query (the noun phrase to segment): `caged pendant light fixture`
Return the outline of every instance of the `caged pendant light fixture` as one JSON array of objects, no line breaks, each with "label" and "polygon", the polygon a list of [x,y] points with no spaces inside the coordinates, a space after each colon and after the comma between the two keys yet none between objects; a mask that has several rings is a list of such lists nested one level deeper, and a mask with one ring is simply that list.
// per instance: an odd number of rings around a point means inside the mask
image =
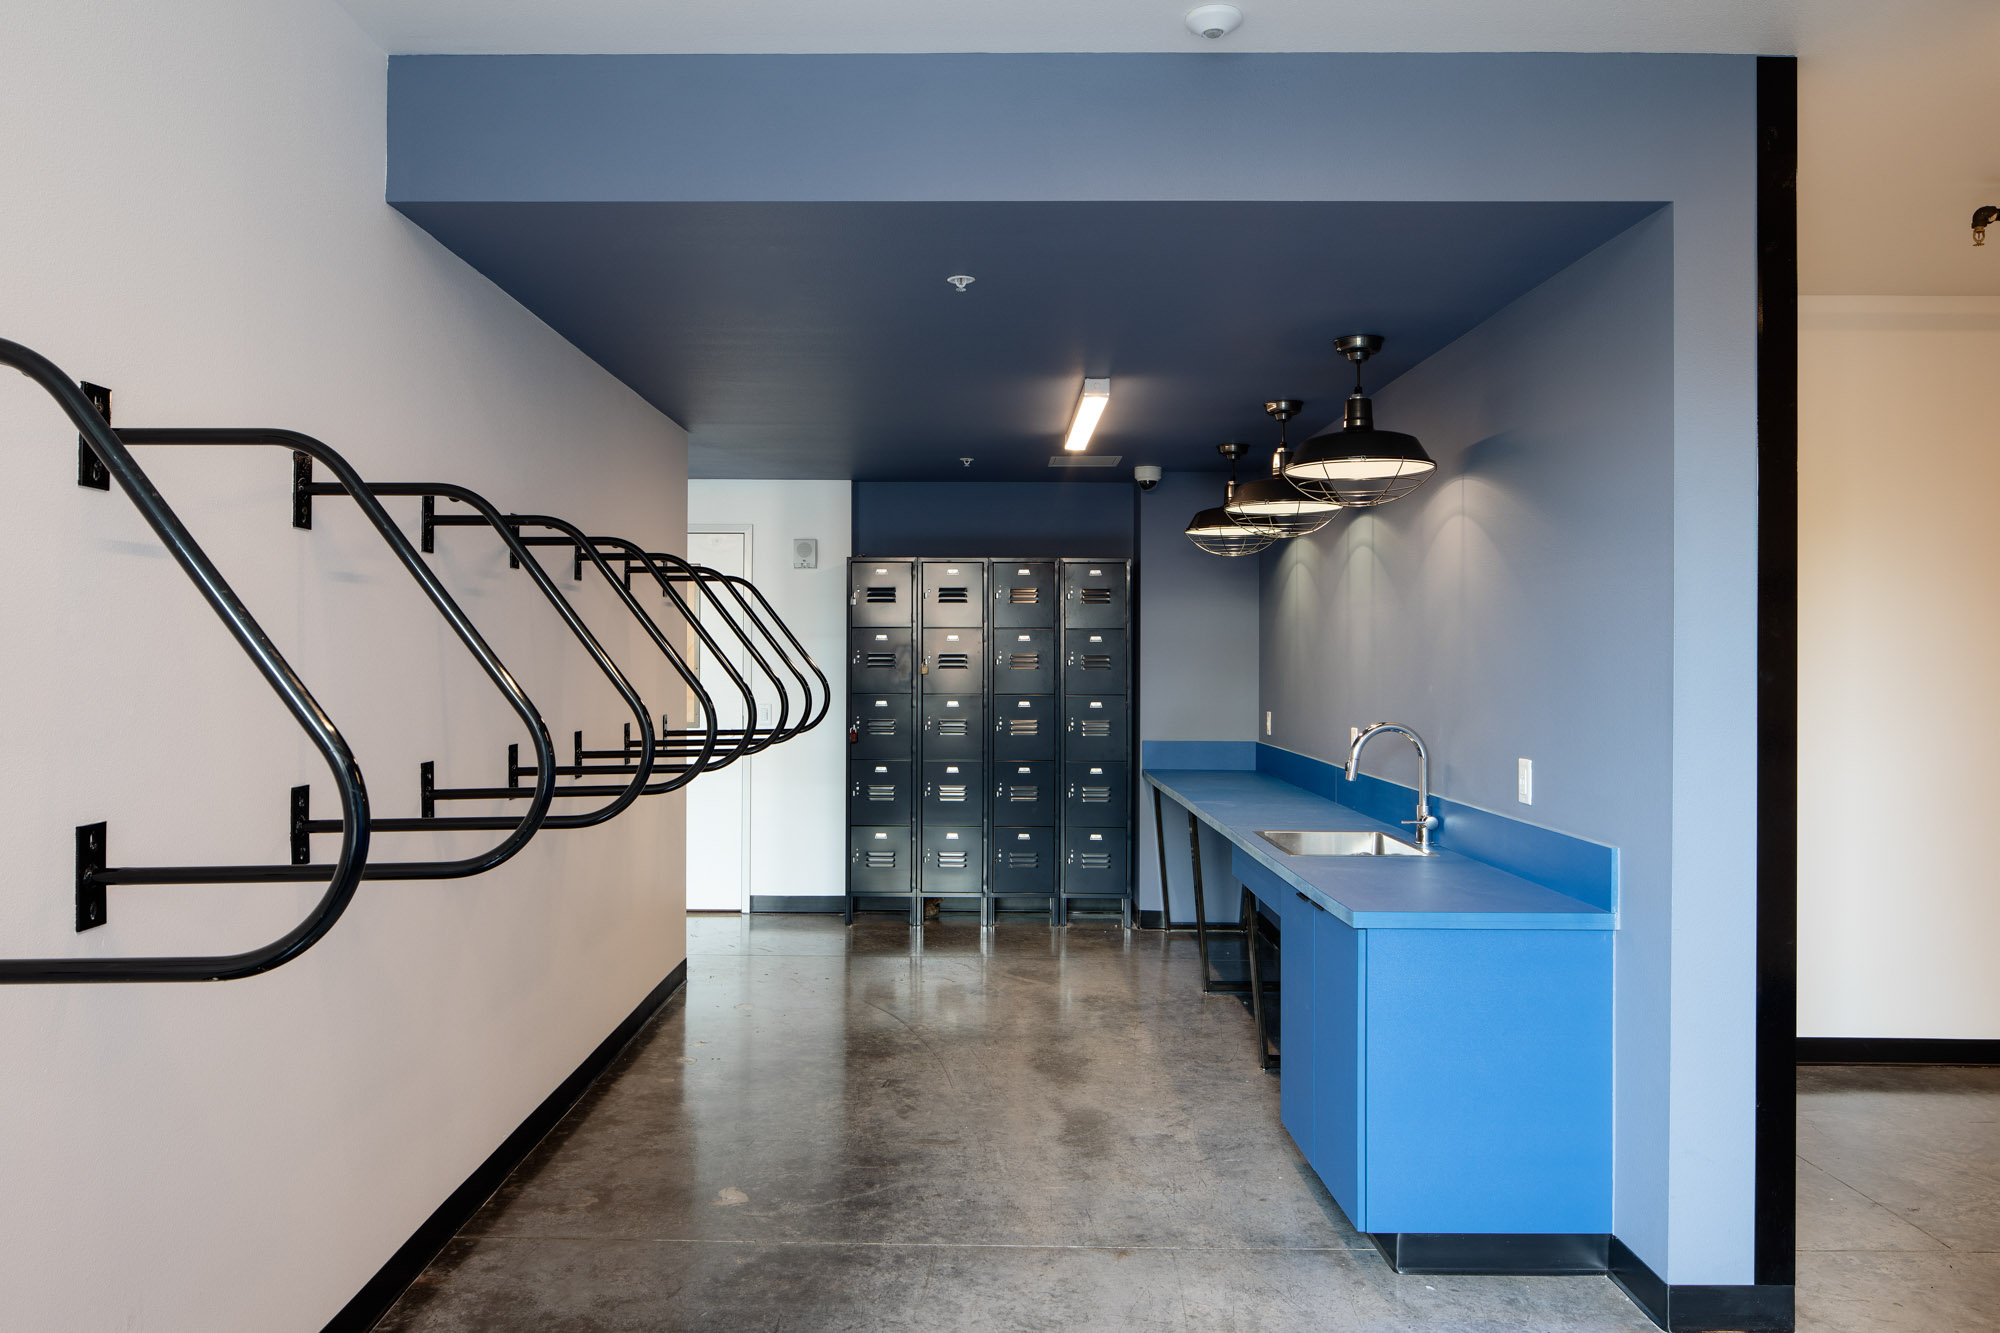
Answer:
[{"label": "caged pendant light fixture", "polygon": [[1283,475],[1304,494],[1345,507],[1362,507],[1383,504],[1409,494],[1432,476],[1436,465],[1414,436],[1374,428],[1371,401],[1362,391],[1361,365],[1380,349],[1384,340],[1378,335],[1360,334],[1337,338],[1335,348],[1355,365],[1356,384],[1346,403],[1343,421],[1312,436],[1283,468]]},{"label": "caged pendant light fixture", "polygon": [[1203,510],[1196,514],[1185,530],[1187,536],[1201,549],[1209,553],[1224,556],[1240,556],[1254,554],[1268,548],[1277,538],[1272,534],[1243,526],[1225,508],[1236,496],[1235,463],[1248,452],[1248,444],[1226,443],[1218,446],[1218,450],[1230,463],[1230,475],[1225,494],[1225,505]]},{"label": "caged pendant light fixture", "polygon": [[1280,539],[1307,535],[1324,526],[1342,506],[1338,503],[1305,493],[1283,476],[1283,469],[1290,457],[1285,424],[1304,409],[1300,400],[1277,400],[1264,403],[1265,411],[1280,423],[1281,441],[1273,456],[1270,476],[1250,480],[1238,487],[1224,508],[1231,518],[1244,526]]}]

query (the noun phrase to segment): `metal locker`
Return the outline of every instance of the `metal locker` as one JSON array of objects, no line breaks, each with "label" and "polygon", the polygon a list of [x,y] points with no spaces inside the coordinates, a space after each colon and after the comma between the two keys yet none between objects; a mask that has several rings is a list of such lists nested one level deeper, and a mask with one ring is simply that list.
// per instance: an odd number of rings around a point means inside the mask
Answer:
[{"label": "metal locker", "polygon": [[1124,829],[1074,828],[1064,830],[1064,861],[1062,873],[1062,890],[1065,895],[1100,896],[1125,896],[1129,890],[1127,836]]},{"label": "metal locker", "polygon": [[1032,627],[1053,627],[1058,623],[1059,603],[1055,566],[1048,562],[1005,562],[995,560],[990,567],[992,625],[996,628]]},{"label": "metal locker", "polygon": [[1066,693],[1099,694],[1123,694],[1128,692],[1127,659],[1127,633],[1123,629],[1072,628],[1064,631],[1063,686]]},{"label": "metal locker", "polygon": [[912,764],[906,760],[849,760],[848,823],[858,826],[879,826],[909,823],[914,805],[912,798]]},{"label": "metal locker", "polygon": [[1129,778],[1130,765],[1122,762],[1072,763],[1066,766],[1064,790],[1064,822],[1073,827],[1122,828],[1129,824],[1131,809]]},{"label": "metal locker", "polygon": [[981,560],[962,561],[922,561],[921,569],[922,623],[926,626],[945,626],[978,627],[984,624],[985,596],[985,566]]},{"label": "metal locker", "polygon": [[1065,561],[1063,565],[1064,603],[1064,624],[1072,628],[1124,628],[1127,616],[1127,569],[1122,562]]},{"label": "metal locker", "polygon": [[983,830],[980,826],[949,827],[925,826],[920,835],[920,885],[924,895],[963,894],[982,893],[984,874]]},{"label": "metal locker", "polygon": [[922,751],[924,759],[954,759],[978,761],[984,757],[986,721],[985,702],[980,695],[928,695],[921,695],[921,719]]},{"label": "metal locker", "polygon": [[996,825],[1050,827],[1055,826],[1060,806],[1056,784],[1057,765],[1052,762],[1005,763],[996,761],[993,765],[992,787],[993,791],[992,819]]},{"label": "metal locker", "polygon": [[997,695],[993,697],[993,755],[996,760],[1050,760],[1056,758],[1058,733],[1056,698],[1053,694],[1027,695]]},{"label": "metal locker", "polygon": [[1064,700],[1064,753],[1067,760],[1073,762],[1126,762],[1129,754],[1129,724],[1126,695],[1066,696]]},{"label": "metal locker", "polygon": [[850,629],[849,687],[851,692],[907,692],[911,689],[912,669],[912,632],[909,628],[869,627]]},{"label": "metal locker", "polygon": [[985,657],[985,637],[980,629],[966,627],[927,627],[921,631],[920,668],[923,692],[952,694],[977,693],[983,689]]},{"label": "metal locker", "polygon": [[927,759],[921,764],[922,786],[920,802],[921,822],[927,825],[962,825],[983,822],[984,794],[983,764],[973,760],[945,760]]},{"label": "metal locker", "polygon": [[1015,628],[993,630],[991,636],[991,687],[995,693],[1052,694],[1056,689],[1056,631],[1051,628]]},{"label": "metal locker", "polygon": [[1027,828],[997,827],[992,832],[988,892],[994,896],[1017,895],[1051,896],[1057,891],[1060,863],[1055,829],[1045,827]]},{"label": "metal locker", "polygon": [[850,601],[848,622],[852,626],[911,626],[914,622],[914,569],[909,561],[861,561],[850,563]]},{"label": "metal locker", "polygon": [[910,894],[913,886],[913,840],[910,828],[904,825],[895,827],[855,827],[850,829],[849,891],[853,894]]},{"label": "metal locker", "polygon": [[850,696],[849,737],[849,760],[876,759],[910,760],[915,752],[917,715],[912,694],[883,693]]}]

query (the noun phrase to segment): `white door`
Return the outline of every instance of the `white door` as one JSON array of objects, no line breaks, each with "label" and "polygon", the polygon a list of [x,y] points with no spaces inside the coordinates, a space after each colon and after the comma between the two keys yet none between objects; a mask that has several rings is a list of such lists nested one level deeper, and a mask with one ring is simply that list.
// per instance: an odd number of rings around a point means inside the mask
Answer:
[{"label": "white door", "polygon": [[[690,911],[748,911],[750,888],[750,759],[745,758],[715,773],[697,777],[688,787],[687,822],[687,906]],[[749,578],[750,533],[748,529],[689,532],[686,554],[691,563]],[[697,675],[716,706],[721,727],[741,728],[745,716],[740,691],[707,651],[697,651]],[[708,631],[729,653],[730,662],[755,686],[742,644],[719,622],[704,598],[698,607]]]}]

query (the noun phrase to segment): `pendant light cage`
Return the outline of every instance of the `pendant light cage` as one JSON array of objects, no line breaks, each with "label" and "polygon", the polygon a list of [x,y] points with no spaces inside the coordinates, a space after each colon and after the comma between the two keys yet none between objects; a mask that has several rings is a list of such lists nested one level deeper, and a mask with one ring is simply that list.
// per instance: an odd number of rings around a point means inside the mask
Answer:
[{"label": "pendant light cage", "polygon": [[1274,534],[1244,526],[1232,516],[1226,507],[1235,501],[1238,489],[1234,473],[1236,460],[1247,451],[1248,445],[1227,442],[1217,448],[1230,462],[1231,475],[1226,486],[1224,505],[1203,510],[1197,513],[1186,527],[1185,533],[1197,547],[1210,554],[1228,557],[1252,555],[1270,547],[1278,539]]},{"label": "pendant light cage", "polygon": [[1306,406],[1300,400],[1277,400],[1265,403],[1265,411],[1280,423],[1281,437],[1268,477],[1254,479],[1238,487],[1224,509],[1236,523],[1279,540],[1308,535],[1325,526],[1342,506],[1305,493],[1287,480],[1282,472],[1290,456],[1285,424]]},{"label": "pendant light cage", "polygon": [[1303,495],[1348,508],[1371,507],[1402,498],[1430,480],[1437,466],[1414,435],[1375,429],[1371,401],[1362,390],[1361,365],[1379,349],[1383,340],[1377,335],[1351,335],[1337,340],[1335,347],[1355,365],[1355,384],[1340,422],[1311,437],[1281,469],[1286,480]]}]

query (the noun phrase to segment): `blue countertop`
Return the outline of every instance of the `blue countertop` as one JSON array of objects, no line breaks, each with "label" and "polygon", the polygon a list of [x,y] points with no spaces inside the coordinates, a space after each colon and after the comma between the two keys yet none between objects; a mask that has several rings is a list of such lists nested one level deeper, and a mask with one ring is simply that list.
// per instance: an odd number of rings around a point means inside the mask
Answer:
[{"label": "blue countertop", "polygon": [[1385,831],[1408,841],[1411,831],[1382,822],[1265,773],[1239,770],[1147,769],[1142,777],[1283,882],[1358,929],[1433,929],[1615,930],[1616,914],[1468,857],[1442,850],[1429,857],[1369,857],[1289,856],[1256,835],[1256,829]]}]

